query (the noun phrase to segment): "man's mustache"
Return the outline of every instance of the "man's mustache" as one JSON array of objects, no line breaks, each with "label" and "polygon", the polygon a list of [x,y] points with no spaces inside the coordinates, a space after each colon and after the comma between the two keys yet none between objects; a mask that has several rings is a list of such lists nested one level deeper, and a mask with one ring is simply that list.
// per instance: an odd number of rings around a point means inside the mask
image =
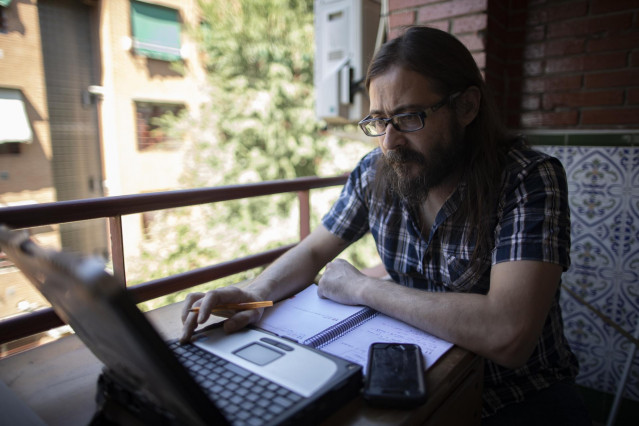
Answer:
[{"label": "man's mustache", "polygon": [[384,157],[389,164],[402,164],[407,162],[411,162],[424,163],[425,159],[422,154],[409,148],[400,147],[398,148],[387,152]]}]

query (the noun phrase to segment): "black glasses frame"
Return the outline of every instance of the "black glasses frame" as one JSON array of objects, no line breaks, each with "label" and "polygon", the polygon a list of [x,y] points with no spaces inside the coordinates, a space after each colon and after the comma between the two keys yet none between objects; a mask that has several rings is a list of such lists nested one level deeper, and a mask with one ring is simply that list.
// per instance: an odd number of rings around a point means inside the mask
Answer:
[{"label": "black glasses frame", "polygon": [[[370,115],[361,120],[358,125],[367,136],[374,137],[381,136],[386,134],[386,130],[380,133],[373,133],[368,130],[367,127],[370,123],[383,122],[384,124],[384,129],[386,129],[389,123],[399,132],[408,133],[415,132],[423,129],[425,123],[425,119],[430,115],[458,96],[459,96],[460,92],[455,93],[445,97],[437,103],[421,111],[412,113],[402,113],[396,114],[388,118],[372,118]],[[414,129],[408,130],[401,129],[397,122],[399,119],[404,117],[418,117],[420,120],[420,126]]]}]

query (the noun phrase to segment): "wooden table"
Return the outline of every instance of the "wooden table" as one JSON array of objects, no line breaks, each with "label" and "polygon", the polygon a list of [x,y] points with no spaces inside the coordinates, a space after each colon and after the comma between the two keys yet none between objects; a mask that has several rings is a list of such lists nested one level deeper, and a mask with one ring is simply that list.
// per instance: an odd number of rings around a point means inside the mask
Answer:
[{"label": "wooden table", "polygon": [[[76,336],[69,336],[13,356],[0,360],[0,379],[48,425],[57,426],[85,425],[89,423],[96,409],[95,396],[97,378],[101,370],[101,364]],[[438,425],[478,425],[480,421],[483,372],[483,361],[479,356],[455,346],[425,373],[430,398],[425,404],[413,410],[392,410],[370,407],[359,396],[331,415],[324,424],[375,425],[419,424]],[[149,312],[147,316],[162,335],[167,339],[178,337],[182,326],[180,320],[181,302]]]}]

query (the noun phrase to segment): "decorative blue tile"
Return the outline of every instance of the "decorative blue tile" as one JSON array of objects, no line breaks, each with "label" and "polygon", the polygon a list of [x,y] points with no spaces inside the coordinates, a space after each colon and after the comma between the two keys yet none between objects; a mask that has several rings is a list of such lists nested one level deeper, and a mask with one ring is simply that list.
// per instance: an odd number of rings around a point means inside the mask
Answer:
[{"label": "decorative blue tile", "polygon": [[[577,146],[570,143],[562,146],[535,146],[535,148],[559,158],[563,163],[567,173],[572,226],[571,266],[562,278],[565,285],[629,333],[634,334],[639,322],[639,146]],[[562,292],[561,300],[566,336],[580,362],[580,373],[577,380],[581,385],[605,392],[616,393],[623,374],[632,343],[617,331],[566,292]],[[639,400],[639,350],[633,361],[623,394],[625,398]],[[588,137],[594,141],[600,140],[595,136]]]}]

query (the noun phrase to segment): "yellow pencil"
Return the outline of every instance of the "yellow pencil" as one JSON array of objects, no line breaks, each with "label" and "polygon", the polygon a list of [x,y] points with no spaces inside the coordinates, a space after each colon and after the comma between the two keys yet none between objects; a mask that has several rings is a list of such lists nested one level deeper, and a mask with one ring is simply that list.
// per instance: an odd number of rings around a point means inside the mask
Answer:
[{"label": "yellow pencil", "polygon": [[[211,310],[211,312],[223,311],[234,310],[238,311],[255,309],[273,306],[273,301],[260,301],[258,302],[252,302],[236,303],[222,304],[214,306]],[[200,308],[198,307],[194,307],[189,310],[189,312],[199,312]]]}]

